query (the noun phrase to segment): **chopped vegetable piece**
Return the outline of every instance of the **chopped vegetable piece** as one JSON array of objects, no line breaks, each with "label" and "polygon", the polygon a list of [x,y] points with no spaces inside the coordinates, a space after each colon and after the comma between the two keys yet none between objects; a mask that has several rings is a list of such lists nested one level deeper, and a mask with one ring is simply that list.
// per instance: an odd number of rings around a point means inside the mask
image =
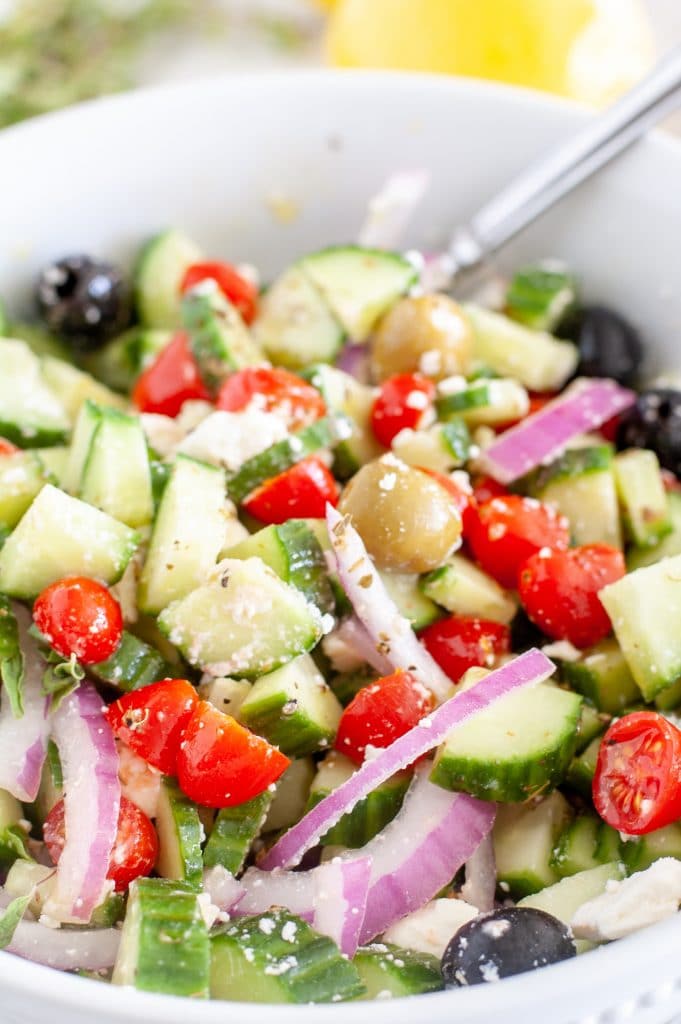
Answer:
[{"label": "chopped vegetable piece", "polygon": [[138,378],[132,394],[132,402],[141,413],[154,413],[176,418],[186,402],[192,400],[210,400],[210,395],[201,378],[196,360],[191,351],[187,334],[179,331],[173,339],[159,354],[154,361]]},{"label": "chopped vegetable piece", "polygon": [[334,506],[338,503],[339,492],[334,477],[321,459],[313,455],[268,480],[251,493],[242,503],[244,510],[261,522],[269,524],[282,524],[293,518],[321,518],[328,503]]},{"label": "chopped vegetable piece", "polygon": [[340,721],[335,742],[335,748],[359,765],[364,761],[369,745],[372,749],[387,747],[396,739],[411,729],[433,708],[432,693],[407,671],[399,671],[362,688],[344,711]]},{"label": "chopped vegetable piece", "polygon": [[453,616],[435,623],[420,632],[419,638],[435,661],[453,682],[458,682],[467,670],[475,666],[488,667],[499,657],[511,652],[511,636],[509,627],[493,621],[461,616]]},{"label": "chopped vegetable piece", "polygon": [[236,308],[245,322],[249,325],[254,320],[257,310],[257,290],[253,283],[241,274],[229,263],[213,261],[196,263],[189,266],[186,271],[180,285],[180,291],[184,293],[190,290],[205,280],[211,280],[215,281],[223,294]]},{"label": "chopped vegetable piece", "polygon": [[374,403],[371,415],[371,427],[376,438],[384,447],[389,447],[396,436],[402,429],[417,429],[426,420],[433,417],[433,401],[435,394],[435,386],[432,381],[418,373],[412,374],[399,374],[384,381]]},{"label": "chopped vegetable piece", "polygon": [[95,664],[106,660],[113,655],[121,640],[123,629],[123,619],[120,606],[108,589],[96,581],[86,577],[68,577],[52,584],[40,593],[34,604],[33,615],[37,627],[48,642],[62,657],[69,658],[72,654],[84,665]]},{"label": "chopped vegetable piece", "polygon": [[195,690],[186,679],[166,679],[122,696],[107,708],[105,715],[115,735],[147,762],[166,775],[176,775],[178,750],[198,699]]},{"label": "chopped vegetable piece", "polygon": [[326,403],[317,389],[295,374],[281,367],[248,367],[231,374],[222,384],[216,400],[217,409],[235,413],[249,407],[273,413],[285,421],[288,430],[295,431],[309,425],[326,414]]}]

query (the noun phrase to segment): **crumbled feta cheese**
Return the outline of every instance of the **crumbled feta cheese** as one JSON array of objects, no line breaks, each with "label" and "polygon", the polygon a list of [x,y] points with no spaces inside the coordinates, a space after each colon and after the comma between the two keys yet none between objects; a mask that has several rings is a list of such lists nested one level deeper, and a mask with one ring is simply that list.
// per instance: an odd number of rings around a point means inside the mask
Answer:
[{"label": "crumbled feta cheese", "polygon": [[568,641],[563,640],[542,646],[542,651],[547,657],[569,662],[576,662],[580,660],[582,652],[575,647]]},{"label": "crumbled feta cheese", "polygon": [[159,414],[143,413],[140,418],[145,435],[151,447],[164,458],[171,456],[184,436],[184,432],[175,419]]},{"label": "crumbled feta cheese", "polygon": [[441,958],[453,935],[466,923],[477,916],[478,910],[462,900],[446,899],[434,899],[419,910],[407,915],[400,921],[390,927],[384,934],[385,941],[407,949],[430,954]]},{"label": "crumbled feta cheese", "polygon": [[575,937],[597,942],[618,939],[664,919],[676,913],[681,903],[681,862],[671,858],[662,858],[645,870],[621,881],[610,882],[604,893],[582,905],[573,916],[571,927]]},{"label": "crumbled feta cheese", "polygon": [[122,794],[130,800],[137,806],[150,818],[155,818],[157,814],[161,783],[161,773],[151,766],[120,741],[116,741],[119,758],[119,776]]},{"label": "crumbled feta cheese", "polygon": [[214,412],[200,423],[179,445],[178,450],[183,453],[210,463],[223,466],[232,472],[238,470],[243,463],[288,436],[286,426],[278,416],[256,409],[251,408],[237,413],[221,411]]}]

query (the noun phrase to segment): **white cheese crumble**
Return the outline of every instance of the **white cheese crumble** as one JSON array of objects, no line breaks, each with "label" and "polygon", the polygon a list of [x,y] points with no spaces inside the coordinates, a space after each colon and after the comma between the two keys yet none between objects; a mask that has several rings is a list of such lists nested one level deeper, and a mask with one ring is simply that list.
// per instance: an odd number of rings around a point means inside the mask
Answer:
[{"label": "white cheese crumble", "polygon": [[465,924],[477,916],[478,909],[463,901],[455,899],[435,899],[417,911],[407,915],[387,930],[383,937],[386,942],[441,958],[453,935]]},{"label": "white cheese crumble", "polygon": [[214,412],[201,422],[179,445],[178,451],[210,463],[223,466],[232,472],[238,470],[243,463],[287,436],[287,428],[278,416],[256,409],[251,408],[237,413],[221,411]]},{"label": "white cheese crumble", "polygon": [[609,882],[604,893],[580,906],[572,918],[571,927],[575,937],[597,942],[614,940],[623,937],[675,914],[681,903],[681,862],[671,858],[662,858],[645,870],[620,881]]}]

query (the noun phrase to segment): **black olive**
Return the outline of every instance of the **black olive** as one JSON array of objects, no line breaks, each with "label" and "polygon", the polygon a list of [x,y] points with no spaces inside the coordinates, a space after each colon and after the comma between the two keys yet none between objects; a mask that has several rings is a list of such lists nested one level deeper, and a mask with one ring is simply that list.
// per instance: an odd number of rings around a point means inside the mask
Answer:
[{"label": "black olive", "polygon": [[511,626],[511,648],[514,652],[523,651],[533,647],[540,646],[548,642],[547,637],[529,618],[523,609],[520,609],[513,619]]},{"label": "black olive", "polygon": [[670,388],[657,388],[644,391],[639,395],[635,404],[622,415],[617,430],[616,440],[619,448],[628,448],[635,447],[652,449],[657,455],[661,465],[677,475],[681,474],[681,391]]},{"label": "black olive", "polygon": [[37,297],[40,310],[50,330],[64,338],[75,350],[83,352],[95,350],[130,324],[132,311],[132,300],[130,287],[120,269],[108,263],[97,262],[85,255],[75,255],[61,259],[43,269],[37,285]]},{"label": "black olive", "polygon": [[546,912],[532,908],[513,907],[495,910],[471,920],[458,931],[447,946],[441,964],[445,986],[450,987],[478,984],[497,980],[574,957],[577,953],[570,932],[565,924]]},{"label": "black olive", "polygon": [[575,342],[579,348],[580,358],[577,374],[583,376],[612,378],[623,384],[630,384],[635,381],[643,358],[643,345],[639,334],[633,326],[617,313],[600,305],[577,309],[561,327],[559,334]]}]

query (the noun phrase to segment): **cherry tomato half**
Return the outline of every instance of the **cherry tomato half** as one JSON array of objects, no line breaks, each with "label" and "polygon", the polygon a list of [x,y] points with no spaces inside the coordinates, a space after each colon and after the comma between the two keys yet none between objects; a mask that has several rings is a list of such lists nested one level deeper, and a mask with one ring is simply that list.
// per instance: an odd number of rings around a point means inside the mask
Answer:
[{"label": "cherry tomato half", "polygon": [[425,418],[432,410],[436,391],[434,382],[416,372],[396,375],[385,380],[381,385],[371,413],[371,426],[376,439],[386,447],[390,447],[393,440],[400,431],[408,428],[416,430]]},{"label": "cherry tomato half", "polygon": [[215,808],[240,805],[263,792],[282,775],[290,763],[289,759],[275,747],[205,701],[199,700],[187,725],[178,755],[178,781],[183,792],[197,803]]},{"label": "cherry tomato half", "polygon": [[194,687],[185,679],[166,679],[122,696],[106,709],[105,715],[115,735],[149,764],[167,775],[175,775],[177,771],[177,755],[186,727],[198,700]]},{"label": "cherry tomato half", "polygon": [[474,498],[477,504],[481,505],[497,497],[506,497],[510,493],[507,488],[492,477],[487,475],[483,475],[475,478],[472,482]]},{"label": "cherry tomato half", "polygon": [[503,586],[509,589],[516,588],[519,569],[529,556],[544,548],[560,550],[567,549],[570,539],[568,520],[551,507],[533,499],[514,495],[509,495],[492,499],[478,507],[477,516],[469,518],[466,538],[474,555],[480,566]]},{"label": "cherry tomato half", "polygon": [[186,402],[192,400],[210,401],[211,396],[202,380],[196,361],[191,351],[188,336],[183,332],[179,332],[139,377],[132,392],[132,402],[141,413],[155,413],[175,418],[179,413]]},{"label": "cherry tomato half", "polygon": [[326,405],[319,391],[297,375],[283,368],[250,367],[231,374],[222,384],[217,398],[216,407],[221,410],[235,412],[251,407],[275,413],[284,419],[289,430],[298,430],[314,422],[326,414]]},{"label": "cherry tomato half", "polygon": [[453,616],[434,623],[419,632],[419,638],[436,662],[453,682],[457,683],[468,669],[476,666],[483,667],[490,667],[498,656],[511,652],[511,635],[509,627],[496,622],[472,617]]},{"label": "cherry tomato half", "polygon": [[362,688],[345,709],[341,718],[335,742],[335,748],[360,766],[364,760],[367,744],[381,749],[388,746],[415,726],[433,707],[433,695],[407,671],[399,671]]},{"label": "cherry tomato half", "polygon": [[21,450],[15,445],[4,437],[0,437],[0,456],[15,454]]},{"label": "cherry tomato half", "polygon": [[[117,834],[110,857],[107,878],[114,882],[116,891],[124,891],[134,879],[148,876],[154,868],[158,855],[158,837],[152,822],[131,800],[122,795],[120,806]],[[43,826],[43,836],[53,863],[58,864],[65,844],[65,808],[63,799],[56,803],[48,815]]]},{"label": "cherry tomato half", "polygon": [[282,524],[293,518],[324,518],[327,502],[335,507],[339,497],[339,489],[333,476],[322,460],[315,456],[310,456],[264,483],[243,501],[242,506],[253,517],[266,524]]},{"label": "cherry tomato half", "polygon": [[661,828],[681,818],[681,731],[660,714],[649,710],[626,715],[612,724],[601,741],[593,783],[593,800],[599,815],[613,828],[631,835],[641,835]]},{"label": "cherry tomato half", "polygon": [[33,609],[34,622],[51,646],[66,659],[73,654],[84,665],[96,664],[109,658],[116,650],[120,642],[123,629],[123,619],[120,606],[106,587],[94,580],[86,577],[67,577],[48,586],[36,599]]},{"label": "cherry tomato half", "polygon": [[208,280],[214,280],[224,295],[236,308],[245,322],[249,325],[254,319],[257,311],[258,293],[256,286],[237,271],[235,267],[225,262],[211,261],[194,264],[188,268],[181,283],[180,290],[183,294],[203,281]]},{"label": "cherry tomato half", "polygon": [[524,564],[519,575],[519,592],[521,601],[530,619],[546,634],[556,640],[566,640],[580,648],[591,646],[609,634],[612,628],[610,620],[598,597],[599,590],[625,576],[626,568],[623,555],[620,550],[605,544],[593,544],[562,551],[544,550],[533,555]]}]

